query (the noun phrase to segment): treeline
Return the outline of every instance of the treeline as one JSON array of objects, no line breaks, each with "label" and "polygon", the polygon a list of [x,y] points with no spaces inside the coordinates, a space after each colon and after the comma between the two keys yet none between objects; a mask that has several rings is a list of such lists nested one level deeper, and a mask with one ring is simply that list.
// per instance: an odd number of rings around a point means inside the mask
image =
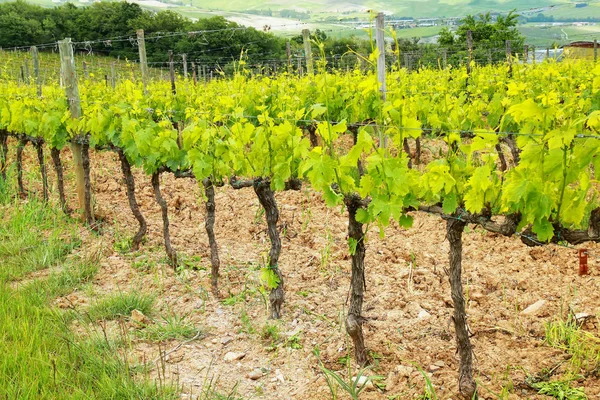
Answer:
[{"label": "treeline", "polygon": [[[247,52],[249,58],[280,58],[285,56],[285,41],[275,35],[251,28],[242,29],[238,24],[228,21],[221,17],[216,17],[194,21],[170,11],[155,12],[142,9],[138,4],[123,2],[99,2],[86,7],[77,7],[69,3],[53,8],[46,8],[19,1],[0,4],[0,47],[5,48],[51,43],[69,36],[75,42],[88,42],[75,45],[75,51],[138,60],[137,43],[128,39],[134,38],[136,29],[144,29],[147,39],[146,43],[148,62],[160,62],[168,60],[168,50],[173,50],[175,54],[188,54],[188,59],[208,63],[226,63],[239,58],[242,51]],[[193,34],[184,34],[193,31],[209,31],[205,33]]]},{"label": "treeline", "polygon": [[[269,27],[265,27],[265,31],[244,27],[220,17],[215,17],[193,21],[169,10],[157,12],[144,10],[137,4],[124,2],[98,2],[86,7],[77,7],[69,3],[53,8],[45,8],[18,0],[14,2],[0,4],[0,47],[7,48],[53,43],[68,36],[76,43],[74,51],[133,60],[138,60],[138,48],[135,39],[135,30],[141,29],[145,30],[147,55],[149,63],[162,63],[168,61],[168,51],[172,50],[177,57],[175,61],[181,61],[180,54],[186,54],[188,61],[222,68],[230,72],[232,64],[244,55],[249,65],[281,66],[287,61],[286,40],[271,33]],[[516,29],[517,15],[512,14],[493,20],[489,14],[472,17],[466,17],[456,33],[442,29],[439,44],[421,44],[418,38],[397,40],[390,49],[401,56],[394,61],[404,67],[415,67],[438,64],[442,54],[449,64],[457,65],[466,59],[466,30],[472,30],[474,48],[487,53],[477,54],[480,62],[504,60],[506,55],[501,51],[494,52],[490,57],[488,49],[503,49],[505,40],[512,40],[514,52],[521,52],[523,39]],[[317,29],[311,36],[314,41],[322,44],[323,51],[313,44],[313,54],[317,60],[325,56],[328,67],[353,68],[359,63],[368,68],[368,55],[374,50],[374,42],[356,37],[336,38],[327,37],[326,33]],[[291,38],[291,54],[293,67],[304,58],[302,36]],[[51,51],[52,46],[41,50]]]}]

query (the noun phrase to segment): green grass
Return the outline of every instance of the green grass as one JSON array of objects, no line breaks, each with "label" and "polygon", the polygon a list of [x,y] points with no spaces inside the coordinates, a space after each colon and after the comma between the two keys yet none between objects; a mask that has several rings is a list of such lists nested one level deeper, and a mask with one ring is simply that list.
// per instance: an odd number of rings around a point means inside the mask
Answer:
[{"label": "green grass", "polygon": [[137,291],[126,293],[121,292],[112,294],[92,305],[89,310],[89,317],[93,320],[108,320],[117,319],[123,316],[130,316],[133,310],[137,310],[147,316],[151,314],[154,301],[154,296]]},{"label": "green grass", "polygon": [[[0,399],[38,400],[49,399],[172,399],[178,398],[174,387],[161,385],[134,373],[135,369],[127,361],[126,350],[120,347],[118,340],[114,342],[96,333],[74,333],[70,324],[76,311],[66,311],[50,306],[54,296],[67,294],[94,278],[98,266],[97,256],[86,257],[69,254],[81,244],[76,238],[79,227],[60,213],[32,199],[27,202],[16,201],[4,183],[0,183],[0,334]],[[43,277],[29,278],[28,273],[53,266],[52,271]]]},{"label": "green grass", "polygon": [[567,320],[558,320],[546,323],[545,328],[545,341],[549,346],[560,349],[569,354],[569,366],[567,373],[574,377],[582,373],[594,373],[600,369],[600,337],[591,332],[585,330],[580,327],[573,316],[570,314]]},{"label": "green grass", "polygon": [[2,262],[2,268],[0,268],[0,280],[7,281],[18,279],[30,273],[54,266],[81,244],[79,240],[75,238],[75,231],[70,227],[66,227],[64,217],[55,211],[48,209],[39,201],[32,199],[26,204],[14,203],[14,211],[9,219],[0,225],[0,258]]},{"label": "green grass", "polygon": [[572,387],[572,384],[570,380],[564,381],[540,382],[532,384],[533,388],[538,390],[538,394],[542,394],[560,400],[587,400],[588,398],[584,391],[580,388]]},{"label": "green grass", "polygon": [[144,339],[155,341],[163,341],[177,339],[189,339],[201,334],[201,330],[197,329],[193,324],[184,317],[171,314],[164,317],[140,331],[137,335]]}]

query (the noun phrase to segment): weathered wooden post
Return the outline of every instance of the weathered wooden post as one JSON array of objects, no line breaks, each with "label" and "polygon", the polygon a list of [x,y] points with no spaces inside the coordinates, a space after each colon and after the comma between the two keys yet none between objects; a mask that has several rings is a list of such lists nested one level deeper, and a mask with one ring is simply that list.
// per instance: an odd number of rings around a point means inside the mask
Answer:
[{"label": "weathered wooden post", "polygon": [[188,77],[188,73],[187,58],[187,54],[183,54],[182,56],[183,68],[184,78],[187,79]]},{"label": "weathered wooden post", "polygon": [[136,31],[137,36],[139,59],[140,57],[140,65],[142,77],[144,95],[147,93],[148,75],[147,55],[146,54],[145,41],[144,30],[140,29]]},{"label": "weathered wooden post", "polygon": [[291,67],[292,69],[291,60],[291,48],[290,43],[288,40],[286,43],[286,48],[287,66],[287,70],[288,74],[291,73]]},{"label": "weathered wooden post", "polygon": [[[379,13],[376,18],[376,43],[378,52],[377,65],[377,76],[381,98],[385,103],[387,90],[386,83],[386,75],[385,52],[385,47],[384,26],[385,20],[384,13]],[[387,147],[387,138],[383,129],[379,129],[379,145],[383,148]]]},{"label": "weathered wooden post", "polygon": [[171,89],[174,96],[176,94],[175,77],[174,65],[173,56],[173,51],[169,49],[168,53],[169,59],[169,69],[170,75]]},{"label": "weathered wooden post", "polygon": [[31,46],[30,50],[32,57],[33,66],[34,80],[37,90],[38,97],[39,96],[41,96],[42,92],[40,73],[39,66],[39,60],[38,51],[36,46]]},{"label": "weathered wooden post", "polygon": [[[58,42],[61,59],[61,70],[72,120],[81,118],[82,114],[73,50],[70,37]],[[93,224],[93,214],[91,208],[91,194],[89,190],[89,168],[87,168],[88,174],[84,165],[84,161],[89,164],[89,160],[84,160],[84,146],[81,142],[81,135],[79,132],[71,143],[76,180],[76,184],[80,210],[83,220],[89,224]]]},{"label": "weathered wooden post", "polygon": [[308,29],[303,29],[302,32],[304,48],[306,62],[307,68],[307,73],[311,76],[314,72],[313,65],[312,50],[310,40],[310,33]]}]

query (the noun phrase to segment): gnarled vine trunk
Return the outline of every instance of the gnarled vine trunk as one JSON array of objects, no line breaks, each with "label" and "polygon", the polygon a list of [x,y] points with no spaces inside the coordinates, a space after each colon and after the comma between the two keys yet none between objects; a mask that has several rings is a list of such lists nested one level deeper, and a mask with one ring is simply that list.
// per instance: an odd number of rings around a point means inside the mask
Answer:
[{"label": "gnarled vine trunk", "polygon": [[94,227],[94,214],[92,209],[91,198],[91,187],[90,170],[89,147],[89,143],[86,139],[81,147],[81,152],[82,164],[84,175],[84,199],[85,203],[84,206],[85,218],[88,225]]},{"label": "gnarled vine trunk", "polygon": [[22,198],[26,198],[26,193],[23,182],[23,164],[22,166],[23,154],[24,148],[28,141],[24,139],[19,139],[17,147],[16,159],[17,175],[17,179],[19,196]]},{"label": "gnarled vine trunk", "polygon": [[161,209],[163,222],[163,231],[165,250],[173,268],[177,270],[178,264],[178,259],[176,251],[172,248],[170,238],[169,227],[168,210],[168,206],[166,200],[162,196],[160,188],[160,182],[159,180],[160,176],[160,172],[154,172],[152,176],[151,180],[155,196],[155,198]]},{"label": "gnarled vine trunk", "polygon": [[145,219],[140,210],[135,195],[135,181],[131,171],[131,166],[127,158],[122,149],[118,149],[117,152],[121,164],[121,168],[123,173],[127,190],[127,195],[130,207],[131,210],[139,224],[139,229],[132,239],[131,249],[134,251],[138,250],[141,243],[147,231],[147,225]]},{"label": "gnarled vine trunk", "polygon": [[316,133],[317,127],[316,125],[312,124],[306,128],[309,134],[309,138],[311,145],[311,147],[316,147],[319,145],[318,141],[318,137]]},{"label": "gnarled vine trunk", "polygon": [[352,259],[351,286],[350,303],[348,313],[346,320],[346,329],[353,342],[355,349],[355,356],[358,364],[363,365],[367,364],[367,351],[365,345],[362,326],[364,321],[362,314],[362,309],[364,298],[364,292],[366,287],[364,262],[365,256],[365,250],[363,224],[356,220],[356,213],[362,206],[360,197],[357,195],[345,196],[345,202],[349,215],[348,234],[350,239],[356,244]]},{"label": "gnarled vine trunk", "polygon": [[209,241],[211,256],[211,285],[213,293],[216,295],[218,294],[218,282],[220,263],[218,251],[218,247],[214,231],[215,218],[215,211],[216,207],[215,200],[215,191],[213,183],[210,179],[204,179],[202,183],[205,189],[205,193],[207,198],[205,205],[206,211],[205,227]]},{"label": "gnarled vine trunk", "polygon": [[506,137],[505,141],[509,147],[510,148],[513,159],[514,164],[515,166],[519,164],[520,160],[520,150],[513,135],[510,135]]},{"label": "gnarled vine trunk", "polygon": [[459,356],[459,394],[461,398],[470,400],[476,395],[476,384],[473,375],[473,350],[469,335],[469,330],[467,321],[466,308],[461,277],[462,273],[462,236],[466,222],[451,217],[447,219],[447,238],[450,244],[449,253],[449,270],[447,270],[451,287],[451,296],[454,307],[454,313],[453,317],[456,337],[457,349]]},{"label": "gnarled vine trunk", "polygon": [[281,241],[277,227],[277,223],[279,218],[279,214],[274,194],[270,186],[270,181],[267,179],[255,179],[253,187],[260,203],[264,209],[271,246],[268,263],[268,267],[278,278],[278,283],[276,287],[272,288],[269,296],[270,306],[270,318],[278,320],[281,316],[281,308],[284,301],[284,286],[283,277],[278,267],[278,262],[281,251]]},{"label": "gnarled vine trunk", "polygon": [[503,172],[507,170],[508,169],[508,165],[502,148],[500,144],[499,143],[495,145],[495,148],[498,154],[500,162],[500,167]]},{"label": "gnarled vine trunk", "polygon": [[42,176],[43,193],[43,197],[44,201],[48,201],[48,183],[45,164],[44,157],[43,147],[41,143],[36,143],[35,145],[37,153],[38,160],[40,168],[41,178]]},{"label": "gnarled vine trunk", "polygon": [[6,180],[7,159],[8,155],[8,135],[6,131],[2,130],[0,132],[0,175],[5,182]]},{"label": "gnarled vine trunk", "polygon": [[57,177],[57,185],[59,194],[59,198],[60,204],[62,209],[65,214],[69,214],[70,212],[66,201],[64,187],[64,178],[62,162],[60,156],[60,151],[56,148],[51,148],[51,157],[53,161],[54,167]]},{"label": "gnarled vine trunk", "polygon": [[403,143],[403,147],[405,152],[406,152],[408,159],[408,168],[412,168],[412,157],[410,147],[407,138],[404,138]]}]

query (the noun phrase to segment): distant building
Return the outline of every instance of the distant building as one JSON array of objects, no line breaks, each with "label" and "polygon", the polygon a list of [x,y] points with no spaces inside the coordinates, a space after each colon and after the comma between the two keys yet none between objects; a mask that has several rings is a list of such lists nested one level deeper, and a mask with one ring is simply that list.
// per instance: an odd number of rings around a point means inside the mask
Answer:
[{"label": "distant building", "polygon": [[594,50],[595,44],[591,41],[576,41],[578,42],[573,42],[567,45],[563,46],[565,58],[569,58],[584,59],[593,60],[594,58],[595,48]]}]

